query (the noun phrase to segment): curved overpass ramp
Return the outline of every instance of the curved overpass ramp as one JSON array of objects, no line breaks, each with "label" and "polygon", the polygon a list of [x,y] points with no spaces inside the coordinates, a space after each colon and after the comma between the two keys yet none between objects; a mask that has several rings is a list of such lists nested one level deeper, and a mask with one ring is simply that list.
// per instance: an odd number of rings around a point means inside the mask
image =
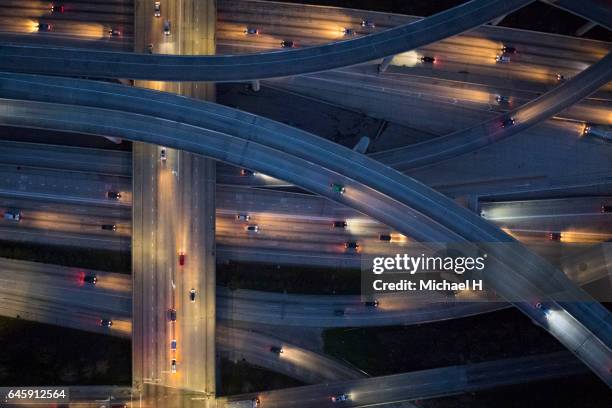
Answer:
[{"label": "curved overpass ramp", "polygon": [[216,56],[168,56],[127,53],[77,50],[73,49],[7,45],[0,45],[0,70],[4,70],[31,73],[69,75],[93,77],[181,81],[239,81],[288,76],[322,71],[366,62],[407,51],[472,29],[533,2],[535,0],[473,0],[421,20],[363,37],[319,46],[280,52],[272,52],[248,55]]},{"label": "curved overpass ramp", "polygon": [[[489,285],[531,318],[549,330],[557,339],[578,356],[608,384],[612,384],[612,375],[607,369],[612,363],[612,322],[609,312],[570,282],[565,275],[531,252],[494,226],[440,194],[404,175],[365,156],[300,130],[259,117],[216,105],[156,92],[114,85],[69,79],[5,74],[0,76],[0,96],[11,99],[3,100],[0,111],[0,125],[34,127],[96,135],[114,136],[163,145],[192,152],[259,171],[283,179],[360,211],[417,240],[425,242],[500,243],[505,245],[486,245],[489,263],[486,279]],[[533,305],[533,301],[545,302],[556,317],[553,322]],[[342,183],[346,189],[345,195],[339,195],[330,190],[330,183]],[[555,301],[546,293],[563,293],[563,302]],[[39,102],[14,99],[31,99]]]}]

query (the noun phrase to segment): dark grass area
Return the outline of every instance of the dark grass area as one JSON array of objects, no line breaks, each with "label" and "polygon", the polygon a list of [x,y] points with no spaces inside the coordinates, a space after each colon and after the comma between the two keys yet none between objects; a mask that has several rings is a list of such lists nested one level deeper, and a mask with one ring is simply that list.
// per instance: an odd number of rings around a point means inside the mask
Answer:
[{"label": "dark grass area", "polygon": [[505,387],[456,396],[429,400],[416,401],[415,406],[422,408],[536,408],[609,408],[612,402],[612,391],[599,379],[593,375],[577,375],[558,379]]},{"label": "dark grass area", "polygon": [[5,140],[9,140],[22,142],[39,143],[72,146],[96,148],[114,150],[132,151],[132,143],[126,139],[120,144],[113,143],[109,140],[102,137],[96,137],[89,135],[67,133],[48,130],[8,127],[2,127],[0,130],[0,139]]},{"label": "dark grass area", "polygon": [[0,257],[45,263],[74,267],[100,270],[127,274],[131,274],[131,253],[108,250],[90,249],[19,242],[4,241],[0,241]]},{"label": "dark grass area", "polygon": [[0,385],[7,386],[47,385],[51,386],[68,385],[131,385],[131,344],[129,340],[44,324],[9,318],[0,317]]},{"label": "dark grass area", "polygon": [[[516,28],[573,36],[576,30],[585,23],[584,19],[552,6],[536,1],[508,16],[500,25],[505,27]],[[466,2],[462,0],[414,0],[410,1],[400,0],[282,0],[283,2],[342,7],[385,12],[421,16],[429,16]],[[582,37],[605,41],[612,41],[612,34],[608,30],[598,27],[587,33]]]},{"label": "dark grass area", "polygon": [[340,269],[307,267],[237,262],[217,264],[217,284],[232,289],[246,289],[279,292],[310,294],[359,294],[361,289],[360,274],[359,269]]},{"label": "dark grass area", "polygon": [[220,383],[218,389],[219,395],[223,396],[257,392],[284,388],[301,386],[306,384],[286,376],[242,361],[234,362],[224,359],[220,360]]},{"label": "dark grass area", "polygon": [[522,356],[563,350],[562,345],[540,327],[535,325],[515,308],[472,317],[414,326],[402,326],[338,329],[326,330],[323,335],[325,352],[340,359],[344,359],[372,375],[385,375],[403,372]]}]

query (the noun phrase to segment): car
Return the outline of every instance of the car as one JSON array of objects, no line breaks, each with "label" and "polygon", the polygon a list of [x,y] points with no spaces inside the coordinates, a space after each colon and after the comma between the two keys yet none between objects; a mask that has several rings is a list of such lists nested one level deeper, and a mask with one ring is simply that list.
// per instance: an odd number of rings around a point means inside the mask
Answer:
[{"label": "car", "polygon": [[511,59],[510,58],[508,55],[505,55],[501,54],[503,55],[498,55],[495,57],[495,61],[498,63],[506,63],[510,62]]},{"label": "car", "polygon": [[245,34],[248,35],[257,35],[259,34],[259,30],[257,28],[251,27],[247,27],[244,31]]},{"label": "car", "polygon": [[547,306],[540,302],[539,302],[535,304],[535,307],[543,312],[546,316],[550,315],[550,310]]},{"label": "car", "polygon": [[64,13],[65,9],[65,6],[62,4],[57,3],[51,5],[51,12],[54,13]]},{"label": "car", "polygon": [[107,198],[112,199],[113,199],[117,200],[121,198],[121,194],[119,192],[113,191],[108,191],[107,194]]},{"label": "car", "polygon": [[334,311],[334,316],[344,316],[345,314],[345,313],[344,309],[337,309],[335,310]]},{"label": "car", "polygon": [[170,36],[171,34],[171,22],[168,20],[164,20],[163,25],[163,32],[165,36]]},{"label": "car", "polygon": [[350,400],[350,396],[347,394],[338,394],[340,395],[333,396],[331,397],[331,401],[334,403],[341,402],[345,402]]},{"label": "car", "polygon": [[173,373],[173,374],[177,372],[177,364],[176,359],[172,359],[171,362],[171,373]]},{"label": "car", "polygon": [[566,76],[560,73],[557,73],[555,77],[556,77],[557,82],[564,82],[566,78],[564,77]]},{"label": "car", "polygon": [[333,191],[340,194],[344,194],[345,192],[345,188],[343,185],[335,183],[333,183],[329,186],[331,186],[332,190]]},{"label": "car", "polygon": [[601,213],[612,213],[612,205],[602,205],[601,208]]},{"label": "car", "polygon": [[496,102],[499,104],[508,104],[509,102],[510,101],[508,96],[496,95]]},{"label": "car", "polygon": [[147,53],[149,54],[153,54],[154,48],[154,44],[150,43],[152,44],[148,44],[147,49]]},{"label": "car", "polygon": [[362,19],[361,23],[361,27],[368,28],[375,28],[376,26],[374,22],[370,20],[364,19]]},{"label": "car", "polygon": [[282,40],[280,44],[281,48],[294,48],[295,44],[294,45],[294,41],[290,40]]},{"label": "car", "polygon": [[420,59],[421,62],[426,63],[435,63],[436,61],[435,57],[427,56],[422,56]]},{"label": "car", "polygon": [[548,239],[551,241],[561,241],[562,235],[560,232],[552,232],[548,234]]},{"label": "car", "polygon": [[517,52],[516,48],[512,46],[506,45],[505,44],[502,48],[502,52],[506,54],[516,54]]},{"label": "car", "polygon": [[115,403],[117,404],[113,404],[109,407],[112,408],[128,408],[128,405],[124,403]]},{"label": "car", "polygon": [[116,225],[112,224],[104,224],[100,226],[102,230],[116,231]]},{"label": "car", "polygon": [[252,176],[255,175],[255,172],[251,171],[252,170],[244,169],[244,168],[240,170],[240,175],[244,177]]},{"label": "car", "polygon": [[271,346],[270,348],[270,352],[280,355],[281,354],[284,352],[283,348],[280,346]]},{"label": "car", "polygon": [[388,242],[391,241],[392,238],[390,234],[380,234],[379,236],[379,240],[382,241]]},{"label": "car", "polygon": [[120,30],[116,29],[111,29],[108,31],[109,37],[120,37],[122,34]]},{"label": "car", "polygon": [[352,36],[356,35],[356,31],[354,29],[350,28],[343,28],[342,31],[343,35],[348,36]]},{"label": "car", "polygon": [[178,255],[178,261],[180,266],[184,266],[185,264],[185,252],[181,251]]},{"label": "car", "polygon": [[191,302],[195,302],[196,296],[196,291],[193,287],[189,292],[189,298]]},{"label": "car", "polygon": [[250,215],[246,214],[237,214],[236,216],[236,220],[239,221],[249,221],[250,219]]},{"label": "car", "polygon": [[255,233],[259,232],[259,226],[257,225],[250,225],[246,227],[247,232],[255,232]]},{"label": "car", "polygon": [[347,226],[347,222],[345,221],[335,221],[333,222],[333,226],[334,228],[338,228],[345,229]]},{"label": "car", "polygon": [[94,274],[90,274],[88,275],[87,275],[83,278],[84,282],[89,283],[95,285],[97,282],[97,276]]},{"label": "car", "polygon": [[109,329],[112,325],[112,320],[108,319],[102,319],[99,321],[99,325],[103,327],[108,327]]},{"label": "car", "polygon": [[160,151],[160,159],[163,163],[164,162],[167,160],[167,149],[164,147],[162,147]]},{"label": "car", "polygon": [[172,350],[176,350],[177,348],[177,341],[178,340],[174,339],[170,341],[170,349]]},{"label": "car", "polygon": [[154,16],[156,17],[160,17],[161,15],[161,2],[159,1],[155,1],[154,4]]},{"label": "car", "polygon": [[509,118],[504,119],[502,123],[502,127],[505,128],[512,126],[515,124],[515,120],[513,117],[509,117]]},{"label": "car", "polygon": [[377,308],[379,306],[379,302],[378,300],[374,300],[372,301],[368,301],[364,302],[364,305],[367,307]]},{"label": "car", "polygon": [[171,322],[175,322],[177,318],[177,314],[175,309],[168,309],[168,317]]},{"label": "car", "polygon": [[583,127],[582,134],[585,135],[589,134],[591,131],[591,126],[585,123]]},{"label": "car", "polygon": [[37,27],[37,30],[40,32],[49,32],[53,30],[53,28],[52,24],[48,23],[39,23]]},{"label": "car", "polygon": [[22,216],[21,211],[18,209],[9,209],[5,211],[4,215],[4,219],[6,220],[15,221],[19,222],[21,220]]},{"label": "car", "polygon": [[345,248],[348,249],[355,249],[355,250],[359,248],[359,244],[357,242],[353,241],[349,241],[345,243]]}]

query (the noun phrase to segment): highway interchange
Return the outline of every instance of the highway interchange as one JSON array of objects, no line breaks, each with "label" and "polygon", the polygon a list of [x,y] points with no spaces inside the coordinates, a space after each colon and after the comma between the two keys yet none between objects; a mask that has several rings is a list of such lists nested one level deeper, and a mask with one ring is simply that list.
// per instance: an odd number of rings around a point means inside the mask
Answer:
[{"label": "highway interchange", "polygon": [[[21,75],[2,74],[2,97],[7,98],[0,118],[5,125],[38,127],[155,142],[164,146],[188,150],[273,176],[263,180],[264,185],[281,185],[276,180],[284,180],[337,202],[340,207],[316,196],[248,189],[256,177],[248,177],[245,187],[217,186],[217,258],[252,260],[274,259],[289,263],[326,263],[337,266],[355,265],[341,248],[348,232],[331,230],[332,221],[338,218],[360,217],[347,235],[361,238],[388,232],[396,233],[399,246],[410,240],[460,240],[513,242],[508,236],[483,221],[475,214],[414,181],[370,160],[360,154],[325,141],[313,138],[306,132],[220,107],[181,100],[160,94],[121,89],[116,86]],[[18,185],[11,184],[15,177],[4,178],[3,205],[9,208],[17,199],[31,202],[32,221],[24,221],[23,226],[30,228],[21,239],[44,241],[47,234],[58,236],[73,245],[129,248],[130,225],[129,220],[131,182],[125,155],[117,154],[110,167],[94,163],[71,161],[67,168],[63,168],[62,161],[47,157],[41,162],[36,159],[36,148],[25,146],[8,146],[30,152],[22,159],[27,163],[3,162],[7,165],[24,165],[25,169],[6,169],[8,174],[24,173]],[[520,301],[539,292],[536,287],[517,287],[500,276],[494,284],[498,292],[511,301],[534,320],[545,326],[609,384],[609,372],[606,368],[610,360],[609,321],[605,311],[595,303],[577,305],[573,300],[590,301],[588,295],[578,290],[549,264],[519,246],[512,245],[505,247],[515,254],[496,253],[506,274],[519,273],[511,276],[531,279],[533,283],[545,288],[554,278],[556,287],[567,291],[569,303],[548,301],[560,314],[559,319],[574,329],[574,333],[556,329],[530,305]],[[511,210],[521,203],[516,202],[483,204],[481,208],[483,216],[546,257],[555,260],[555,245],[545,238],[549,233],[565,231],[563,243],[591,243],[609,240],[609,216],[601,213],[601,206],[609,200],[604,193],[596,200],[563,199],[526,202],[527,210],[521,209],[515,217]],[[517,125],[504,129],[496,128],[506,113],[492,118],[484,117],[476,110],[470,115],[472,123],[478,125],[460,134],[469,136],[440,157],[438,143],[461,138],[449,136],[417,145],[434,151],[433,159],[415,162],[418,166],[452,157],[506,137],[557,114],[605,85],[610,81],[609,56],[605,58],[599,50],[598,63],[512,113],[517,119]],[[600,91],[584,109],[564,111],[569,114],[560,118],[579,128],[585,122],[600,121],[603,126],[609,121],[607,93]],[[28,58],[19,57],[22,48],[9,46],[0,49],[4,56],[2,68],[21,71],[34,69],[28,59],[36,53],[54,56],[60,52],[70,59],[72,51],[53,50],[48,52],[39,48],[27,48]],[[249,246],[253,247],[253,239],[236,230],[235,216],[242,213],[252,214],[264,228],[255,240],[258,246],[256,251],[248,251]],[[242,74],[241,79],[261,79],[280,75],[278,69],[287,69],[281,58],[292,53],[270,54],[269,68],[261,72]],[[64,194],[57,194],[58,184],[46,185],[46,180],[61,179],[61,171],[78,171],[84,182],[72,185],[77,191],[59,181]],[[413,147],[375,154],[377,158],[398,157],[402,161],[393,164],[403,168],[415,166],[405,151]],[[197,78],[224,80],[236,79],[232,70],[221,73],[213,67],[210,73],[200,70]],[[531,261],[534,269],[527,275],[513,269],[512,256],[522,256]],[[126,193],[126,198],[110,205],[104,194],[109,190],[109,181]],[[97,227],[109,217],[128,221],[110,235]],[[244,183],[245,177],[236,176],[236,168],[220,166],[220,178]],[[63,115],[59,102],[71,105],[77,120],[55,121],[53,116]],[[339,197],[328,190],[330,181],[344,184],[348,193]],[[62,219],[61,213],[72,212],[74,208],[85,207],[81,220]],[[167,137],[169,127],[155,117],[176,121],[173,138]],[[152,78],[156,75],[134,75],[106,74],[100,69],[100,75],[134,78]],[[148,161],[159,167],[158,149],[152,149]],[[440,219],[442,207],[452,208],[452,219]],[[314,63],[300,68],[307,72],[325,69]],[[373,237],[366,246],[380,252],[380,243]],[[395,55],[396,51],[388,54],[364,55],[362,62],[388,55]],[[33,70],[47,74],[52,64],[44,63]],[[547,211],[566,215],[552,224]],[[346,78],[361,68],[355,67],[346,72],[338,72],[339,78]],[[188,118],[177,112],[179,107],[200,117]],[[10,225],[2,234],[20,233],[19,228]],[[298,50],[306,59],[317,47]],[[473,146],[466,142],[475,136],[485,142]],[[381,222],[377,223],[345,207],[351,207]],[[291,90],[292,81],[280,80],[279,85]],[[62,72],[84,72],[82,68],[71,66],[68,71],[58,68]],[[189,135],[188,126],[204,140],[196,140]],[[111,116],[119,126],[110,127],[105,124]],[[174,168],[174,151],[169,149],[170,167]],[[269,199],[272,209],[261,207],[264,199]],[[95,236],[113,236],[106,244]],[[160,57],[154,62],[162,64],[173,57]],[[61,87],[74,90],[68,97],[63,94]],[[410,213],[412,226],[401,220]],[[252,198],[241,203],[237,198],[244,195]],[[432,33],[443,38],[449,34],[441,31]],[[199,64],[208,57],[192,57]],[[135,106],[146,98],[149,106]],[[345,46],[358,45],[359,41],[347,41]],[[121,54],[122,61],[131,59],[130,54]],[[301,207],[298,203],[305,200],[313,204]],[[282,227],[291,221],[292,227],[287,231]],[[255,61],[258,55],[239,61]],[[280,198],[283,205],[277,208],[273,207]],[[432,19],[424,19],[422,25],[431,24]],[[177,71],[171,79],[184,77]],[[97,108],[113,109],[102,114]],[[117,241],[117,236],[127,236],[127,240]],[[290,236],[299,237],[298,242],[291,242]],[[225,137],[223,145],[214,138]],[[606,265],[591,269],[605,271]],[[246,145],[237,138],[244,138],[250,142]],[[421,199],[429,200],[427,206],[422,205]],[[434,87],[432,98],[439,98]],[[91,54],[73,51],[90,58]],[[224,311],[220,309],[217,316],[222,318]],[[326,72],[313,78],[325,78]],[[232,61],[233,56],[218,61]],[[114,70],[121,65],[110,63]],[[58,149],[57,157],[66,153]],[[375,38],[385,32],[364,38]],[[360,166],[358,172],[351,160]],[[301,81],[312,76],[297,77]],[[247,147],[250,153],[239,152]],[[84,191],[77,186],[88,185]],[[278,86],[277,81],[271,81],[272,86]],[[395,397],[385,397],[388,403]],[[421,159],[422,153],[412,156]],[[573,231],[580,227],[587,231]],[[160,237],[170,235],[167,230]],[[333,45],[323,49],[334,50]],[[266,225],[272,233],[266,234]],[[29,92],[35,87],[38,93]],[[39,102],[18,101],[26,99]],[[285,246],[278,248],[278,241]],[[253,199],[258,193],[261,199]],[[99,97],[104,94],[113,98]],[[76,150],[71,154],[82,154]],[[286,74],[296,73],[290,70]]]}]

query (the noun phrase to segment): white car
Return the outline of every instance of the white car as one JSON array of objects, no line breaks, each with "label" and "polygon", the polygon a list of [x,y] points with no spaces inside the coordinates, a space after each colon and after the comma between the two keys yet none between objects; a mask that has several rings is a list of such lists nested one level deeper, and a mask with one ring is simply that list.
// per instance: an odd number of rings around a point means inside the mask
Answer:
[{"label": "white car", "polygon": [[236,216],[236,220],[239,221],[249,221],[250,219],[250,215],[246,214],[237,214]]},{"label": "white car", "polygon": [[164,147],[162,147],[160,153],[160,159],[163,163],[164,162],[167,160],[167,155],[166,148]]},{"label": "white car", "polygon": [[511,59],[510,60],[510,56],[506,55],[497,55],[495,59],[497,63],[509,63]]},{"label": "white car", "polygon": [[172,359],[171,364],[171,373],[176,373],[177,369],[177,364],[175,359]]}]

